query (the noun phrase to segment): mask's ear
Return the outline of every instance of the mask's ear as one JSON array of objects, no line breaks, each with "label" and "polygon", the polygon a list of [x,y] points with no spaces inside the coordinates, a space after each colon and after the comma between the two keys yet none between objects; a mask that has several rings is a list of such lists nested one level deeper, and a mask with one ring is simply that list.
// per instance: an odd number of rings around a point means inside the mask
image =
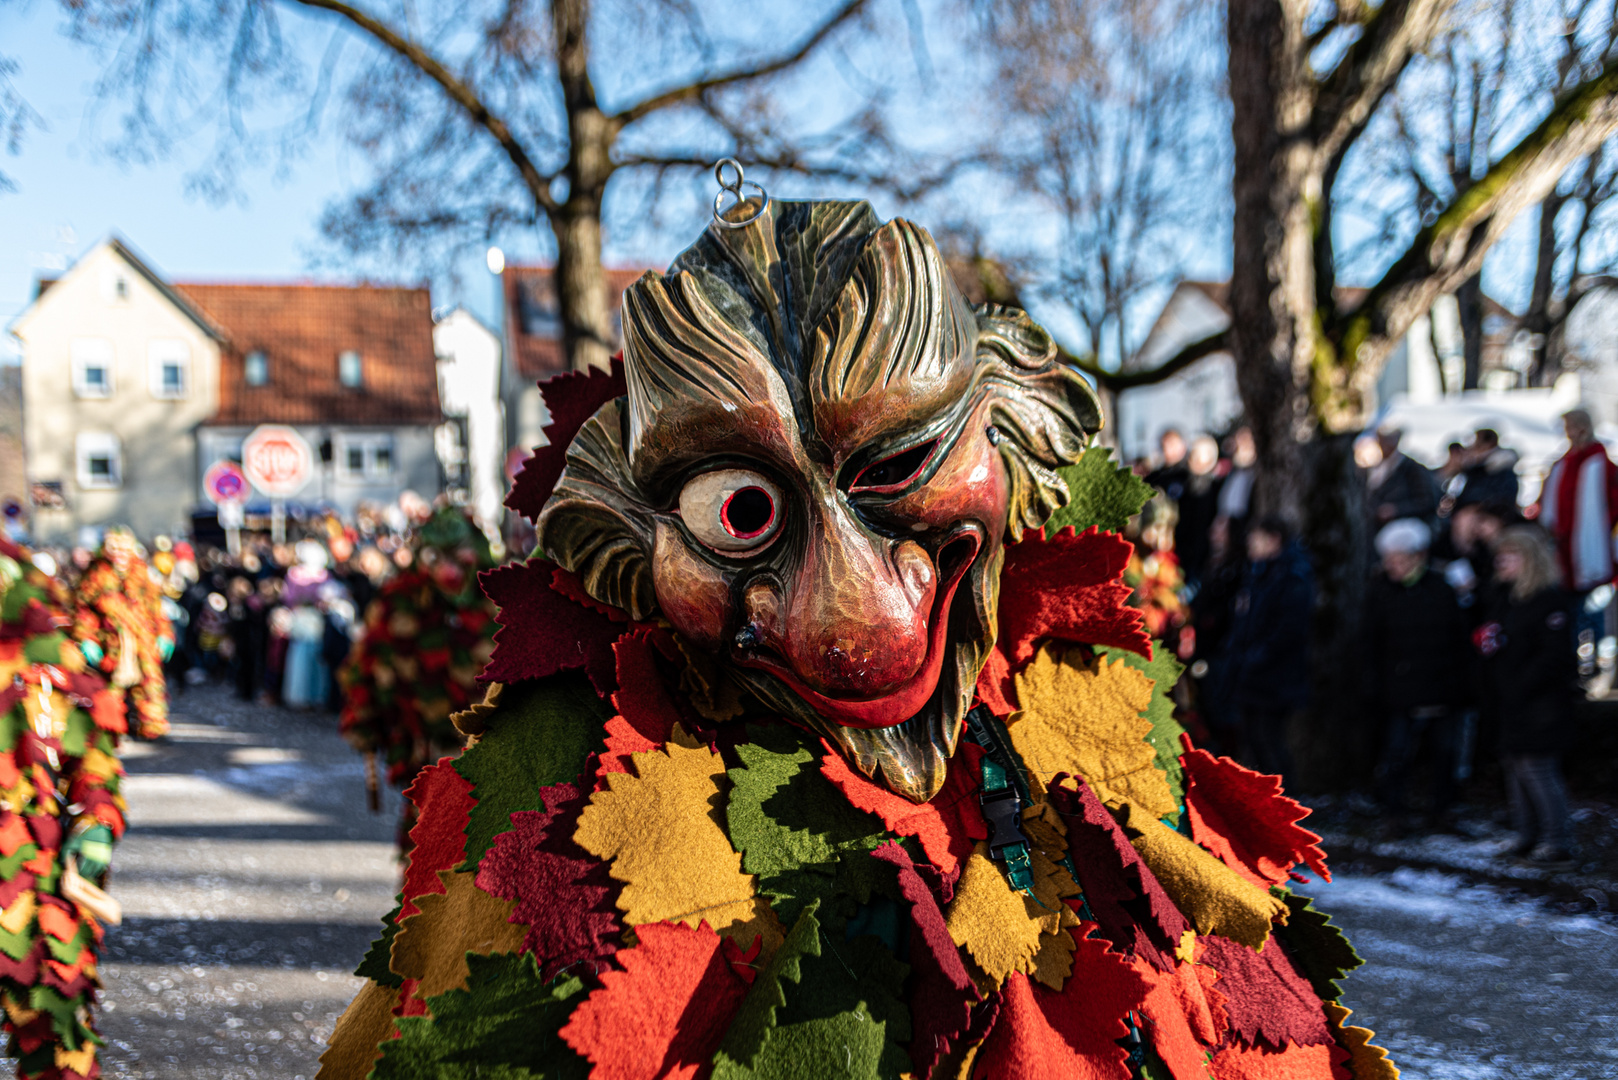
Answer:
[{"label": "mask's ear", "polygon": [[631,476],[624,448],[623,398],[607,403],[586,422],[567,449],[565,470],[536,522],[538,548],[562,567],[578,576],[590,597],[626,611],[636,620],[648,619],[657,609],[648,559],[655,539],[652,514]]},{"label": "mask's ear", "polygon": [[1053,512],[1070,501],[1070,491],[1054,469],[1077,461],[1088,441],[1102,426],[1100,404],[1093,390],[1077,369],[1059,360],[1054,342],[1023,310],[982,304],[976,310],[978,329],[977,356],[980,364],[993,365],[982,378],[991,400],[991,416],[999,435],[998,446],[1010,478],[1007,530],[1013,541],[1020,540],[1024,528],[1041,528]]}]

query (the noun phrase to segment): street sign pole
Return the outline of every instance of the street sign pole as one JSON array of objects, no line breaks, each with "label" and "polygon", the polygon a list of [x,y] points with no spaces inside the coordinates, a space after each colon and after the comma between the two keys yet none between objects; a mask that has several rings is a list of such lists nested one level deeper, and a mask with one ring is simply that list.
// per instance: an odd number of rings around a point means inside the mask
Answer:
[{"label": "street sign pole", "polygon": [[276,499],[271,501],[271,538],[273,544],[284,544],[286,540],[286,505],[284,500]]}]

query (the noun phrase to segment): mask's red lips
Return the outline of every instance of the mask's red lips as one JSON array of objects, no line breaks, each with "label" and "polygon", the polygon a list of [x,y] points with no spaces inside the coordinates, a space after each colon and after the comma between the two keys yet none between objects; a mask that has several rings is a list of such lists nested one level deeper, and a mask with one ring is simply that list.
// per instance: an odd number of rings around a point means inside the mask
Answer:
[{"label": "mask's red lips", "polygon": [[939,548],[937,565],[944,578],[943,587],[937,590],[928,625],[928,650],[924,663],[902,687],[877,699],[852,699],[827,696],[807,686],[787,665],[768,652],[737,650],[734,654],[737,665],[768,672],[783,682],[825,718],[844,726],[869,729],[896,726],[921,712],[936,690],[945,656],[950,606],[956,589],[983,546],[978,528],[971,526],[962,528]]}]

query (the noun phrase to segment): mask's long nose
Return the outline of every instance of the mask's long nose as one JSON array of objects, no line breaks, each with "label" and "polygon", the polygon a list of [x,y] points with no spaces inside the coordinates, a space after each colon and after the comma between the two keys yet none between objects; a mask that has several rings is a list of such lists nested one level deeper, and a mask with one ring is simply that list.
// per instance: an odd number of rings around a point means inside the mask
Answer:
[{"label": "mask's long nose", "polygon": [[928,656],[930,617],[939,580],[929,554],[915,541],[896,542],[865,529],[841,500],[835,498],[811,530],[799,567],[783,584],[781,596],[748,595],[752,624],[764,644],[776,652],[808,687],[833,697],[878,698],[915,676]]}]

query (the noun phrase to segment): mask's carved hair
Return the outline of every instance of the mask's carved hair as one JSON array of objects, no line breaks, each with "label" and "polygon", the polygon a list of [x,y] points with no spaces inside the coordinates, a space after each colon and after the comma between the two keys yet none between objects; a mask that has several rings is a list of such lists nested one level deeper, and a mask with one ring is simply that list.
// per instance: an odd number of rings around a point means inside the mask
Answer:
[{"label": "mask's carved hair", "polygon": [[1059,361],[1051,337],[1018,309],[966,304],[927,231],[900,219],[882,225],[866,202],[775,202],[755,224],[734,231],[712,227],[662,275],[648,273],[625,292],[623,308],[627,396],[605,406],[582,427],[567,451],[567,466],[537,522],[540,550],[580,577],[590,596],[644,619],[656,610],[649,565],[655,511],[668,508],[691,464],[679,448],[705,445],[715,454],[729,449],[710,423],[715,409],[782,418],[771,426],[811,459],[827,460],[831,429],[858,426],[852,404],[880,387],[939,400],[941,417],[959,416],[986,398],[1010,479],[1007,533],[1015,540],[1067,502],[1070,493],[1054,469],[1075,461],[1101,423],[1096,397],[1076,369]]}]

